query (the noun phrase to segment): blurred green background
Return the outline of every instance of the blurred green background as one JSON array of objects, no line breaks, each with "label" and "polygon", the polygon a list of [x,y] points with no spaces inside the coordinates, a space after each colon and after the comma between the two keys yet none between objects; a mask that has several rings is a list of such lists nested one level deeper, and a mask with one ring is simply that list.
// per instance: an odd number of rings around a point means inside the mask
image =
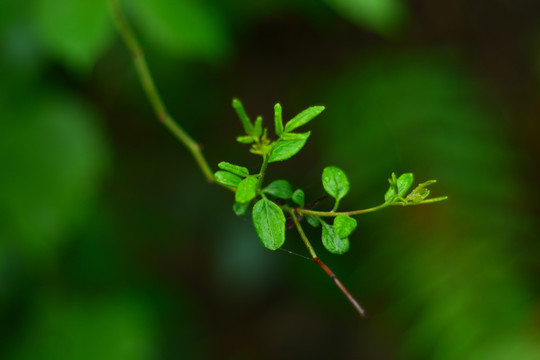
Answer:
[{"label": "blurred green background", "polygon": [[[307,230],[320,254],[368,310],[369,319],[363,321],[317,265],[298,256],[265,250],[258,240],[249,218],[233,215],[231,194],[207,183],[186,150],[157,121],[138,83],[129,54],[114,30],[106,0],[0,0],[0,358],[5,359],[406,359],[540,359],[540,285],[538,209],[540,82],[540,1],[309,0],[131,0],[123,5],[146,50],[148,61],[171,114],[200,142],[213,169],[222,159],[258,170],[260,160],[233,139],[243,131],[229,103],[233,96],[241,98],[252,116],[260,114],[271,124],[274,103],[280,101],[287,119],[310,105],[325,105],[328,109],[311,124],[312,136],[303,151],[288,162],[271,164],[268,180],[287,177],[312,200],[323,194],[320,177],[323,166],[336,165],[348,172],[352,192],[342,203],[344,210],[368,207],[381,203],[390,173],[412,171],[418,180],[438,179],[433,195],[450,195],[447,202],[408,208],[395,208],[359,217],[359,228],[351,239],[351,250],[344,256],[331,255],[321,248],[318,231]],[[297,235],[290,231],[284,248],[306,254]]]}]

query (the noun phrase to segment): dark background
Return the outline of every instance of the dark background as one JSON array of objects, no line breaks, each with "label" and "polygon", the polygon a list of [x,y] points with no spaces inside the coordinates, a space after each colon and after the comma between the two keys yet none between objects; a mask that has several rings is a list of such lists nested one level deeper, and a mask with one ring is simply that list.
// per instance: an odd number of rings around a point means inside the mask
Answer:
[{"label": "dark background", "polygon": [[[230,105],[231,97],[240,97],[251,116],[261,114],[271,128],[274,102],[281,102],[286,120],[310,105],[325,105],[327,110],[308,126],[313,132],[304,150],[288,162],[270,164],[267,180],[287,177],[295,187],[303,187],[309,202],[323,194],[319,176],[325,166],[336,165],[348,172],[352,190],[342,203],[342,209],[366,208],[382,202],[390,172],[414,172],[417,180],[439,179],[432,188],[435,196],[449,195],[446,202],[407,208],[393,208],[359,217],[349,252],[341,257],[327,253],[319,243],[319,230],[307,229],[317,251],[368,310],[369,318],[363,321],[323,272],[312,262],[282,251],[266,251],[257,238],[249,216],[237,217],[232,211],[233,196],[218,186],[207,184],[186,149],[158,123],[136,77],[128,51],[115,32],[106,0],[1,0],[0,11],[0,358],[16,359],[540,359],[538,184],[540,93],[540,1],[325,0],[247,1],[134,0],[123,5],[140,38],[157,84],[171,113],[201,145],[214,171],[223,159],[257,171],[261,161],[233,139],[243,131]],[[297,235],[291,231],[283,248],[307,255]]]}]

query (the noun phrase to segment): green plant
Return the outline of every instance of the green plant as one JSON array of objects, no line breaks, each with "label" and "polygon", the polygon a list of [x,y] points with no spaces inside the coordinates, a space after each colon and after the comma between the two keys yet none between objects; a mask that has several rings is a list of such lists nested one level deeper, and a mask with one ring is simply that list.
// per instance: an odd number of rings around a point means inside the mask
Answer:
[{"label": "green plant", "polygon": [[[217,166],[221,169],[213,174],[198,144],[169,114],[157,90],[138,41],[124,17],[117,0],[111,0],[116,25],[125,42],[132,54],[136,70],[142,85],[156,113],[157,117],[190,152],[208,181],[220,185],[234,193],[233,211],[238,215],[245,215],[252,207],[252,218],[256,232],[263,245],[270,250],[279,249],[285,242],[287,216],[291,219],[312,258],[334,282],[362,317],[366,314],[364,310],[333,272],[320,260],[303,229],[301,223],[305,219],[312,226],[321,228],[321,239],[325,249],[334,254],[343,254],[349,250],[349,236],[355,230],[357,223],[353,216],[375,211],[391,206],[404,206],[424,204],[444,200],[448,197],[427,198],[430,192],[427,187],[437,181],[431,180],[420,184],[410,192],[414,178],[412,173],[405,173],[398,177],[393,172],[389,180],[389,188],[384,196],[384,202],[374,207],[351,211],[337,211],[341,200],[349,191],[350,185],[345,173],[337,167],[331,166],[324,168],[322,175],[322,184],[325,191],[335,199],[333,208],[328,211],[313,210],[305,206],[305,196],[302,189],[293,190],[292,185],[286,180],[276,180],[264,187],[264,180],[269,163],[287,160],[298,153],[304,146],[311,133],[294,131],[305,125],[324,111],[324,106],[313,106],[303,111],[284,124],[282,117],[282,109],[279,103],[274,106],[274,132],[277,138],[272,139],[260,116],[251,121],[239,99],[233,99],[232,104],[242,124],[245,134],[236,138],[239,143],[250,145],[250,152],[262,157],[262,164],[258,173],[252,173],[245,167],[226,162],[220,162]],[[333,218],[332,224],[323,218]]]}]

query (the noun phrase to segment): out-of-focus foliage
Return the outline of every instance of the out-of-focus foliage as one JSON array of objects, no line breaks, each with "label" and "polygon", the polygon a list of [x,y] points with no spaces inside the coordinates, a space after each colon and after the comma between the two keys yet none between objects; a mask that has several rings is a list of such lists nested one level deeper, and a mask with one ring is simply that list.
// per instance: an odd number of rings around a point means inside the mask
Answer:
[{"label": "out-of-focus foliage", "polygon": [[130,2],[130,7],[133,11],[135,23],[140,25],[140,31],[150,44],[155,45],[163,50],[169,55],[175,55],[190,58],[201,58],[212,61],[222,58],[230,52],[230,40],[228,36],[228,30],[225,22],[210,1],[174,0],[138,0]]},{"label": "out-of-focus foliage", "polygon": [[[238,218],[230,208],[231,194],[207,184],[187,152],[156,122],[132,69],[132,61],[114,31],[106,1],[0,0],[0,325],[0,359],[297,359],[301,358],[454,359],[540,359],[538,235],[538,138],[538,25],[540,5],[535,2],[466,2],[334,0],[252,1],[139,0],[122,2],[145,48],[148,60],[171,113],[202,145],[211,165],[225,158],[256,173],[261,163],[233,139],[244,133],[228,104],[235,95],[245,100],[248,113],[282,102],[286,120],[313,103],[326,105],[325,116],[310,122],[312,133],[303,151],[287,162],[274,162],[267,173],[268,183],[291,175],[285,196],[307,204],[325,194],[320,181],[321,170],[332,163],[346,172],[353,191],[341,200],[340,209],[348,210],[380,204],[387,190],[389,174],[413,172],[418,179],[439,178],[432,195],[449,194],[449,201],[431,205],[391,209],[359,217],[349,253],[339,256],[328,254],[323,258],[366,308],[370,319],[361,322],[343,297],[313,263],[283,252],[268,252],[259,242],[248,216]],[[287,232],[286,249],[305,256],[300,239]],[[318,252],[324,253],[321,230],[305,227]]]},{"label": "out-of-focus foliage", "polygon": [[0,180],[0,212],[2,216],[0,237],[11,246],[37,256],[43,256],[54,249],[64,239],[71,229],[73,224],[81,220],[95,200],[97,190],[96,185],[101,178],[106,160],[106,147],[95,115],[85,105],[67,95],[52,91],[40,93],[31,92],[23,95],[30,99],[7,97],[10,101],[3,107],[2,130],[0,134],[0,166],[2,173]]},{"label": "out-of-focus foliage", "polygon": [[[66,359],[110,359],[141,360],[155,357],[155,327],[144,308],[130,299],[104,299],[100,300],[64,299],[51,296],[47,298],[40,298],[35,309],[31,309],[32,321],[26,333],[20,338],[21,346],[8,358],[17,359],[41,359],[45,360]],[[62,339],[60,344],[57,339]]]},{"label": "out-of-focus foliage", "polygon": [[343,16],[358,24],[383,35],[390,35],[395,34],[405,21],[407,16],[406,8],[402,0],[326,0],[327,3]]},{"label": "out-of-focus foliage", "polygon": [[[433,176],[437,174],[447,193],[452,195],[449,202],[439,204],[440,209],[396,214],[393,226],[385,226],[384,241],[367,244],[365,271],[371,274],[383,271],[388,274],[371,292],[393,290],[388,317],[402,317],[409,325],[404,353],[411,357],[431,355],[432,359],[491,359],[493,344],[504,340],[509,348],[520,349],[520,358],[533,359],[540,355],[540,348],[537,343],[512,336],[517,331],[525,331],[534,310],[533,294],[523,284],[519,253],[508,256],[508,252],[515,246],[516,236],[526,236],[532,229],[527,226],[527,215],[519,211],[508,212],[523,195],[512,163],[516,155],[504,141],[504,125],[494,125],[502,120],[495,110],[483,110],[476,103],[478,89],[459,69],[440,56],[422,54],[422,56],[402,56],[392,59],[381,57],[362,62],[362,67],[352,69],[337,80],[330,92],[334,96],[329,102],[335,116],[344,120],[327,128],[339,140],[328,156],[349,159],[346,166],[356,171],[353,182],[364,184],[366,189],[378,189],[379,175],[398,167]],[[376,203],[379,193],[357,199]],[[364,225],[378,227],[381,223],[375,222]],[[357,154],[354,158],[346,158],[350,152]],[[363,142],[352,141],[362,136]],[[389,247],[396,247],[389,256]],[[378,161],[370,160],[375,155]]]},{"label": "out-of-focus foliage", "polygon": [[47,51],[69,66],[88,68],[92,66],[105,49],[111,34],[112,27],[109,20],[108,7],[108,0],[35,0],[32,9],[36,32]]}]

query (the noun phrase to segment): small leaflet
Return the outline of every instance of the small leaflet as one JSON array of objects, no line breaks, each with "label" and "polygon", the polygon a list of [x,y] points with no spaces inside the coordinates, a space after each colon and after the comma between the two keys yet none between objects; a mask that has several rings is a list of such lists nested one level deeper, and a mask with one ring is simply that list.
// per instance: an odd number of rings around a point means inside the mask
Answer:
[{"label": "small leaflet", "polygon": [[255,176],[248,176],[239,183],[235,195],[235,201],[241,203],[245,203],[251,201],[257,194],[257,188],[258,178]]},{"label": "small leaflet", "polygon": [[220,183],[228,186],[235,187],[235,189],[242,180],[239,176],[236,175],[226,171],[217,171],[214,175],[215,180]]},{"label": "small leaflet", "polygon": [[292,200],[301,207],[304,207],[305,195],[303,191],[304,190],[298,189],[294,191],[294,192],[292,195]]},{"label": "small leaflet", "polygon": [[263,198],[254,205],[252,215],[253,223],[259,238],[265,247],[271,250],[275,250],[282,246],[285,240],[285,225],[286,219],[280,207],[272,201],[265,198]]},{"label": "small leaflet", "polygon": [[332,226],[321,220],[322,226],[322,242],[325,248],[330,252],[334,254],[339,254],[337,255],[343,254],[349,250],[349,242],[348,238],[342,239],[336,235]]},{"label": "small leaflet", "polygon": [[353,218],[346,215],[339,215],[334,219],[333,228],[335,233],[339,238],[344,239],[348,237],[355,229],[357,226],[357,221]]},{"label": "small leaflet", "polygon": [[311,132],[305,132],[307,133],[296,134],[297,135],[295,139],[287,140],[278,140],[269,158],[269,162],[274,162],[287,160],[299,152],[304,146]]},{"label": "small leaflet", "polygon": [[326,108],[323,106],[314,106],[304,110],[286,123],[284,131],[289,132],[299,127],[304,125],[320,114]]},{"label": "small leaflet", "polygon": [[267,186],[262,191],[278,198],[286,200],[291,198],[293,194],[291,184],[286,180],[276,180],[272,182]]},{"label": "small leaflet", "polygon": [[[412,173],[405,173],[401,175],[397,180],[397,184],[398,192],[399,196],[404,197],[412,185],[414,181],[414,177]],[[391,184],[384,197],[386,202],[391,201],[395,193],[394,188]],[[392,174],[391,182],[392,178],[396,178],[394,174]]]},{"label": "small leaflet", "polygon": [[339,200],[345,196],[348,192],[350,187],[347,177],[343,171],[337,167],[333,166],[325,167],[322,174],[322,180],[323,186],[327,193],[329,194],[337,200]]}]

